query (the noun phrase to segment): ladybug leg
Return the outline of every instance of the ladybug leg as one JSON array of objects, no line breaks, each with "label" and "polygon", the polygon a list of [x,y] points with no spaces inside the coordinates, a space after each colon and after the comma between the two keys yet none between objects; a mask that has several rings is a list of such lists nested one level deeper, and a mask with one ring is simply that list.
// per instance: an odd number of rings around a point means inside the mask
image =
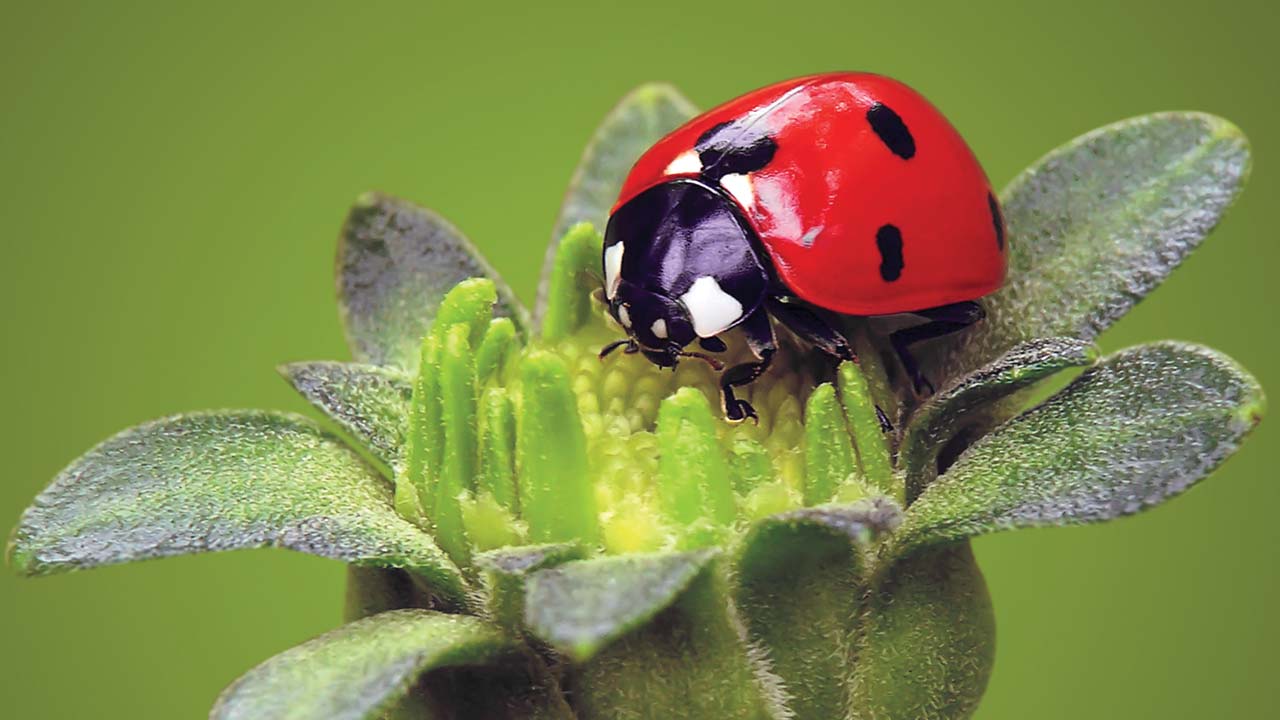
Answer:
[{"label": "ladybug leg", "polygon": [[935,390],[933,384],[922,374],[910,348],[914,344],[960,331],[985,317],[985,312],[980,304],[970,301],[965,301],[913,313],[926,318],[927,322],[893,332],[889,336],[890,341],[915,389],[917,394],[932,394]]},{"label": "ladybug leg", "polygon": [[784,297],[772,296],[766,299],[766,306],[770,313],[800,338],[831,356],[844,360],[856,360],[854,351],[846,338],[828,322],[810,309],[794,302],[790,302]]},{"label": "ladybug leg", "polygon": [[736,398],[733,388],[750,384],[768,369],[776,351],[776,342],[768,313],[757,309],[740,326],[750,351],[760,360],[756,362],[739,364],[728,369],[721,374],[722,400],[726,419],[732,422],[739,422],[748,418],[758,421],[758,417],[753,407],[747,401]]}]

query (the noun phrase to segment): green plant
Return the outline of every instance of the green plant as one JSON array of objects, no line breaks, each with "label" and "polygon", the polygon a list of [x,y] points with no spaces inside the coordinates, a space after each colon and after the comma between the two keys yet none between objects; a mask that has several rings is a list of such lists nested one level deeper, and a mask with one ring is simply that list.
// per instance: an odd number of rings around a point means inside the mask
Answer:
[{"label": "green plant", "polygon": [[[622,353],[600,362],[594,352],[618,333],[590,298],[600,254],[598,228],[632,158],[693,110],[670,88],[651,85],[628,95],[593,139],[567,196],[533,320],[458,231],[428,211],[376,193],[360,198],[342,232],[337,285],[354,361],[285,365],[282,374],[331,421],[336,433],[297,415],[255,411],[212,412],[164,418],[110,438],[65,469],[26,512],[12,536],[8,560],[26,576],[189,552],[279,546],[349,562],[348,624],[267,661],[227,688],[211,713],[213,718],[962,718],[972,714],[994,658],[992,607],[967,539],[1004,528],[1096,522],[1143,510],[1189,487],[1229,456],[1261,418],[1265,399],[1256,382],[1229,358],[1193,345],[1162,341],[1099,358],[1090,341],[1163,279],[1215,225],[1245,180],[1250,156],[1243,136],[1229,122],[1199,114],[1153,114],[1100,129],[1051,153],[1013,182],[1003,195],[1012,248],[1009,283],[985,302],[989,318],[961,338],[932,344],[923,358],[941,391],[918,402],[867,324],[850,324],[861,362],[834,367],[786,342],[776,369],[748,390],[762,422],[730,427],[714,413],[715,387],[707,368],[688,363],[667,374]],[[895,430],[881,431],[876,406],[891,416]],[[1079,374],[1037,405],[1064,373]]]}]

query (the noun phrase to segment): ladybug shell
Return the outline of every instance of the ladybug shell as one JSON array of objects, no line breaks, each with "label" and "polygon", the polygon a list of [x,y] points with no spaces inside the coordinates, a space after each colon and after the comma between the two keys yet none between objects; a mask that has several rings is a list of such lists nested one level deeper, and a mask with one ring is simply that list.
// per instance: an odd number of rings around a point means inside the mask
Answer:
[{"label": "ladybug shell", "polygon": [[[983,297],[1002,285],[1006,268],[1003,219],[986,175],[961,136],[934,106],[904,83],[868,73],[834,73],[794,79],[753,91],[697,117],[660,140],[639,159],[624,182],[615,210],[642,191],[677,177],[712,177],[732,196],[771,259],[779,279],[799,298],[823,308],[849,315],[877,315],[907,312]],[[719,176],[728,167],[704,150],[718,135],[720,144],[773,142],[773,154],[759,169]]]}]

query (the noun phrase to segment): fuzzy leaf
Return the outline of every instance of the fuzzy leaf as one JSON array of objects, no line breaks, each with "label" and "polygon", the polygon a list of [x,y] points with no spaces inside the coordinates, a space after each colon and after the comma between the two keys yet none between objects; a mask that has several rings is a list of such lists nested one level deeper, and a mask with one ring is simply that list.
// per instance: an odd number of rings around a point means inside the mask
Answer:
[{"label": "fuzzy leaf", "polygon": [[434,213],[406,201],[378,193],[368,193],[361,196],[351,210],[341,233],[337,257],[337,286],[342,320],[352,353],[358,361],[381,365],[395,365],[412,372],[418,368],[420,341],[432,324],[444,294],[468,277],[488,277],[498,286],[497,314],[511,317],[522,331],[527,324],[527,312],[491,266],[456,228]]},{"label": "fuzzy leaf", "polygon": [[587,661],[569,666],[566,679],[578,720],[641,720],[647,718],[676,718],[730,720],[776,720],[793,717],[784,706],[785,694],[776,677],[768,671],[765,656],[742,636],[739,621],[732,606],[723,573],[711,566],[693,573],[692,581],[664,609],[617,639]]},{"label": "fuzzy leaf", "polygon": [[657,493],[667,519],[677,526],[688,526],[705,517],[718,526],[729,526],[736,517],[734,491],[727,458],[717,436],[718,423],[703,392],[691,387],[683,387],[660,404],[656,433],[659,445],[659,464],[657,480]]},{"label": "fuzzy leaf", "polygon": [[596,227],[588,223],[581,223],[571,227],[555,249],[556,253],[546,281],[547,286],[545,307],[541,317],[541,331],[543,340],[548,343],[559,342],[580,328],[589,319],[593,300],[589,290],[590,282],[599,288],[603,239]]},{"label": "fuzzy leaf", "polygon": [[805,441],[804,448],[806,460],[804,498],[806,504],[815,505],[830,501],[839,487],[857,473],[850,434],[843,411],[836,396],[835,387],[829,383],[821,383],[811,393],[805,407]]},{"label": "fuzzy leaf", "polygon": [[897,563],[871,592],[855,650],[857,660],[851,703],[851,720],[964,720],[970,717],[984,692],[994,660],[995,623],[988,590],[967,543],[928,549]]},{"label": "fuzzy leaf", "polygon": [[876,410],[877,404],[871,393],[871,386],[858,362],[841,362],[837,370],[838,385],[840,396],[848,422],[848,426],[852,432],[859,465],[866,482],[882,493],[902,499],[902,494],[895,475],[887,439]]},{"label": "fuzzy leaf", "polygon": [[578,661],[586,661],[612,641],[645,623],[676,600],[708,565],[715,554],[712,550],[691,552],[616,556],[572,562],[554,568],[537,571],[529,577],[525,608],[525,623],[536,636]]},{"label": "fuzzy leaf", "polygon": [[665,84],[651,83],[640,86],[625,96],[606,116],[590,140],[572,178],[551,236],[551,244],[546,255],[537,303],[537,317],[541,318],[545,310],[550,278],[558,244],[572,226],[586,221],[601,229],[605,228],[609,210],[617,198],[626,175],[640,155],[659,139],[695,115],[697,109],[673,87]]},{"label": "fuzzy leaf", "polygon": [[410,609],[387,612],[345,625],[273,657],[242,676],[222,693],[210,714],[211,720],[258,720],[265,718],[300,720],[371,720],[406,694],[421,673],[440,668],[487,666],[517,654],[517,646],[497,628],[473,617]]},{"label": "fuzzy leaf", "polygon": [[350,565],[347,569],[343,614],[343,621],[349,622],[372,616],[386,611],[419,606],[420,597],[408,573],[401,570]]},{"label": "fuzzy leaf", "polygon": [[800,718],[842,718],[848,716],[848,687],[840,680],[851,675],[855,657],[849,650],[865,584],[862,554],[877,535],[893,529],[902,520],[900,507],[884,498],[849,505],[812,507],[775,516],[756,524],[745,540],[738,568],[736,599],[752,639],[765,646],[774,672],[782,679],[792,699],[788,707]]},{"label": "fuzzy leaf", "polygon": [[278,368],[281,375],[313,405],[331,418],[347,433],[369,451],[387,475],[400,462],[406,437],[412,382],[408,376],[393,368],[340,362],[303,362],[284,365]]},{"label": "fuzzy leaf", "polygon": [[463,522],[460,500],[465,492],[472,490],[476,473],[477,455],[475,367],[469,338],[469,328],[464,324],[458,323],[444,328],[440,367],[440,397],[444,433],[443,452],[431,518],[436,530],[437,543],[461,566],[469,561],[470,550]]},{"label": "fuzzy leaf", "polygon": [[1022,343],[995,360],[951,383],[932,396],[914,412],[904,432],[899,454],[899,463],[905,475],[908,502],[912,502],[936,475],[939,454],[953,438],[972,430],[983,431],[1003,419],[999,408],[994,407],[1001,401],[1067,368],[1090,365],[1097,360],[1097,352],[1090,343],[1070,338],[1046,338]]},{"label": "fuzzy leaf", "polygon": [[587,557],[587,551],[584,546],[574,543],[555,544],[504,548],[475,555],[475,563],[484,573],[489,613],[502,627],[515,628],[523,626],[527,578],[531,573]]},{"label": "fuzzy leaf", "polygon": [[464,590],[458,571],[428,537],[394,513],[389,485],[351,449],[304,417],[280,413],[229,411],[168,417],[129,429],[95,447],[60,473],[23,516],[11,539],[10,562],[23,575],[42,575],[115,563],[198,552],[277,546],[363,565],[398,567],[420,572],[442,594],[457,598]]},{"label": "fuzzy leaf", "polygon": [[1003,288],[986,299],[987,318],[946,346],[945,370],[937,377],[947,377],[984,364],[1020,342],[1031,338],[1063,336],[1091,340],[1155,288],[1214,227],[1243,186],[1251,163],[1248,142],[1238,128],[1223,119],[1201,113],[1161,113],[1134,118],[1097,129],[1049,153],[1012,181],[1001,196],[1010,241],[1008,280]]},{"label": "fuzzy leaf", "polygon": [[1002,426],[975,443],[913,504],[895,542],[901,555],[927,544],[947,542],[1008,528],[1096,522],[1138,512],[1181,492],[1205,476],[1230,455],[1261,418],[1265,401],[1258,383],[1230,359],[1214,351],[1186,344],[1167,342],[1134,347],[1105,358],[1048,401]]},{"label": "fuzzy leaf", "polygon": [[519,479],[519,504],[522,518],[528,523],[530,538],[536,542],[595,541],[599,532],[594,490],[588,468],[586,440],[568,370],[560,357],[548,352],[535,352],[526,356],[522,368],[522,398],[516,438],[516,459]]}]

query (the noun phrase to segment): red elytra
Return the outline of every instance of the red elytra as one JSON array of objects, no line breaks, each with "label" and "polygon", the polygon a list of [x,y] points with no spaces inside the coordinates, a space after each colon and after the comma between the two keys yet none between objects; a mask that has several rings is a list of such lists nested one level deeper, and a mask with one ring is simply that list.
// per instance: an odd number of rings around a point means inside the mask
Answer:
[{"label": "red elytra", "polygon": [[[615,210],[644,190],[674,178],[697,176],[697,168],[684,172],[678,159],[693,149],[702,134],[728,121],[766,132],[777,144],[769,164],[748,174],[748,190],[732,194],[771,259],[779,278],[798,298],[838,313],[866,316],[915,311],[979,298],[999,288],[1007,271],[1003,221],[988,179],[969,147],[943,115],[921,95],[899,81],[869,73],[830,73],[788,80],[749,93],[706,112],[668,134],[640,157],[624,182]],[[878,242],[887,225],[897,230],[901,259],[886,257]],[[873,127],[872,118],[884,120],[884,128]]]}]

